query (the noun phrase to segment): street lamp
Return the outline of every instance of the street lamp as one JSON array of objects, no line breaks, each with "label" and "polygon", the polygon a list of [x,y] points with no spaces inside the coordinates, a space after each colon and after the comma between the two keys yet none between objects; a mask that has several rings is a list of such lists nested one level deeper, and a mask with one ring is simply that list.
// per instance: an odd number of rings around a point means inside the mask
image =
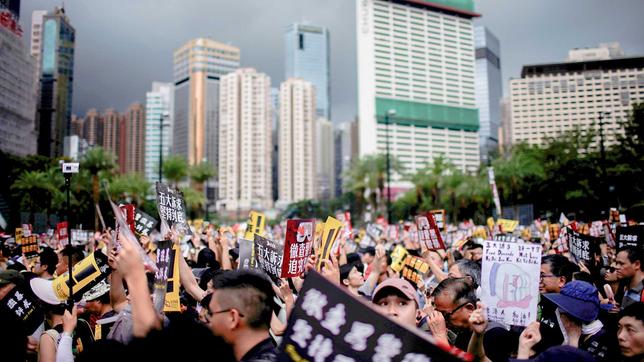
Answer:
[{"label": "street lamp", "polygon": [[161,116],[159,122],[160,137],[159,158],[159,163],[158,182],[162,182],[163,159],[163,128],[169,126],[169,124],[166,124],[165,121],[169,116],[169,112],[165,111]]},{"label": "street lamp", "polygon": [[[602,179],[604,183],[608,184],[607,176],[606,171],[606,159],[604,141],[604,135],[603,131],[604,121],[603,123],[604,116],[609,117],[611,112],[600,111],[598,112],[600,143],[600,159],[601,163]],[[607,191],[606,187],[602,187],[602,191]],[[608,193],[610,193],[610,189],[608,189]],[[607,199],[609,194],[607,194],[606,197]]]},{"label": "street lamp", "polygon": [[389,140],[389,117],[392,117],[396,115],[396,110],[390,108],[385,114],[386,136],[386,165],[387,187],[387,203],[386,203],[388,219],[388,223],[391,224],[392,222],[391,196],[390,163]]}]

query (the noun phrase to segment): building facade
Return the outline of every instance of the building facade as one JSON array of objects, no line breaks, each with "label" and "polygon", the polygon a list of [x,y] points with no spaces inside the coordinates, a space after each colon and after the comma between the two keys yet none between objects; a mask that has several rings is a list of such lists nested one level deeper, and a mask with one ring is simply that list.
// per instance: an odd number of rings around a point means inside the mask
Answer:
[{"label": "building facade", "polygon": [[335,151],[334,155],[335,161],[335,193],[336,197],[340,197],[346,191],[343,186],[344,182],[344,173],[350,168],[352,164],[357,158],[359,153],[358,136],[359,130],[357,121],[351,121],[338,124],[335,130]]},{"label": "building facade", "polygon": [[316,95],[316,112],[317,116],[331,119],[330,92],[330,59],[329,32],[327,28],[313,25],[295,23],[289,26],[285,34],[285,51],[286,49],[285,79],[293,77],[301,78],[312,83],[315,89]]},{"label": "building facade", "polygon": [[270,77],[251,68],[244,68],[222,76],[219,103],[219,192],[217,204],[218,209],[227,211],[236,210],[265,209],[271,208],[273,204],[272,193],[272,159]]},{"label": "building facade", "polygon": [[125,162],[125,118],[111,107],[102,112],[103,135],[102,146],[105,150],[113,154],[118,165],[120,173],[125,173],[126,169]]},{"label": "building facade", "polygon": [[125,130],[124,134],[125,140],[125,173],[135,173],[144,174],[144,165],[145,131],[145,107],[140,103],[133,103],[127,108],[125,116]]},{"label": "building facade", "polygon": [[[479,166],[479,125],[475,99],[475,63],[473,18],[479,16],[473,10],[473,0],[415,1],[357,0],[357,30],[359,144],[360,156],[386,152],[388,146],[391,155],[398,158],[409,173],[422,168],[435,157],[443,155],[461,171],[476,171]],[[392,182],[393,194],[412,186],[409,182],[402,181],[399,175],[393,175]]]},{"label": "building facade", "polygon": [[145,157],[144,161],[145,177],[149,182],[162,181],[163,177],[159,175],[161,156],[165,159],[169,156],[172,145],[173,106],[174,87],[172,83],[153,82],[151,91],[146,93],[145,147]]},{"label": "building facade", "polygon": [[103,141],[103,121],[98,111],[94,108],[87,110],[84,120],[83,131],[81,137],[85,139],[90,147],[97,145],[102,145]]},{"label": "building facade", "polygon": [[644,101],[644,57],[622,57],[623,53],[614,43],[591,49],[578,49],[570,52],[568,60],[564,62],[523,66],[521,78],[510,80],[510,107],[511,111],[510,138],[512,145],[524,142],[533,145],[543,145],[549,137],[555,137],[576,128],[595,134],[595,142],[599,142],[599,116],[602,111],[603,122],[604,144],[608,147],[616,142],[616,134],[624,132],[619,123],[625,120],[632,108],[633,103]]},{"label": "building facade", "polygon": [[501,121],[501,107],[500,102],[503,95],[500,58],[500,44],[497,38],[488,28],[481,26],[476,26],[474,31],[476,64],[475,62],[475,87],[476,103],[479,113],[479,141],[481,161],[485,163],[488,161],[490,154],[498,149],[499,143],[498,134]]},{"label": "building facade", "polygon": [[53,157],[62,156],[64,148],[64,137],[70,134],[74,71],[75,32],[63,8],[55,8],[54,12],[43,15],[41,60],[40,71],[40,93],[38,109],[38,154]]},{"label": "building facade", "polygon": [[240,50],[236,47],[205,38],[198,38],[188,42],[174,52],[174,111],[172,143],[173,147],[173,153],[184,156],[191,166],[206,161],[211,163],[216,170],[218,166],[218,142],[219,90],[221,77],[239,68]]},{"label": "building facade", "polygon": [[334,132],[333,123],[325,118],[319,117],[316,122],[315,141],[316,150],[314,154],[314,161],[316,165],[317,183],[317,198],[322,199],[328,199],[334,196],[335,190],[335,161]]},{"label": "building facade", "polygon": [[279,146],[279,160],[278,164],[279,172],[278,180],[279,184],[279,206],[284,207],[291,203],[306,199],[313,199],[318,197],[316,183],[317,171],[315,155],[316,149],[316,103],[315,90],[313,84],[300,78],[289,78],[280,85],[280,101],[279,134],[278,140]]},{"label": "building facade", "polygon": [[35,154],[37,150],[35,121],[36,109],[35,77],[34,76],[36,65],[22,41],[22,31],[19,26],[17,17],[8,9],[0,8],[0,16],[8,21],[0,22],[0,143],[0,150],[14,155],[23,156]]}]

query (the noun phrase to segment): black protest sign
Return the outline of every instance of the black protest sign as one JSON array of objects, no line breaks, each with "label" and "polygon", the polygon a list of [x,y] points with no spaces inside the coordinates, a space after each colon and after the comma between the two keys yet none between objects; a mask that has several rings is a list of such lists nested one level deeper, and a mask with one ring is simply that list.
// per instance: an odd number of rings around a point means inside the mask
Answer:
[{"label": "black protest sign", "polygon": [[277,282],[281,276],[281,268],[283,256],[283,246],[273,241],[258,235],[259,234],[254,234],[254,244],[255,266],[269,275],[273,281]]},{"label": "black protest sign", "polygon": [[239,248],[239,258],[238,267],[239,269],[246,268],[255,268],[255,261],[253,257],[253,252],[254,242],[253,240],[249,240],[242,238],[238,238]]},{"label": "black protest sign", "polygon": [[161,182],[156,182],[156,199],[158,212],[161,220],[165,221],[169,228],[174,228],[177,233],[181,234],[192,235],[192,233],[186,219],[186,209],[183,194],[177,189]]},{"label": "black protest sign", "polygon": [[0,301],[0,308],[9,314],[5,314],[5,315],[14,317],[22,323],[29,335],[32,333],[41,325],[44,320],[44,314],[36,297],[26,290],[23,286],[17,285]]},{"label": "black protest sign", "polygon": [[463,352],[447,345],[439,345],[432,343],[431,336],[401,326],[375,311],[317,273],[312,271],[306,278],[294,308],[288,320],[288,326],[279,349],[278,361],[428,361],[457,361],[472,358]]},{"label": "black protest sign", "polygon": [[505,242],[518,243],[523,241],[518,237],[511,234],[500,233],[494,235],[493,238],[494,241],[503,242]]},{"label": "black protest sign", "polygon": [[134,220],[135,232],[140,235],[149,236],[150,232],[156,228],[158,221],[149,215],[137,208],[135,211]]},{"label": "black protest sign", "polygon": [[631,226],[618,226],[616,229],[616,238],[619,249],[625,246],[633,246],[641,248],[644,248],[644,243],[642,239],[644,236],[644,225],[635,225]]},{"label": "black protest sign", "polygon": [[168,283],[168,275],[171,270],[171,264],[173,264],[171,256],[173,241],[171,240],[162,240],[158,242],[158,247],[156,252],[157,258],[156,260],[157,270],[154,281],[153,303],[157,312],[162,312],[164,307],[166,294]]},{"label": "black protest sign", "polygon": [[592,266],[595,262],[595,256],[598,246],[598,239],[590,236],[582,234],[570,229],[568,232],[568,240],[569,250],[575,261],[576,262],[584,261],[587,265]]}]

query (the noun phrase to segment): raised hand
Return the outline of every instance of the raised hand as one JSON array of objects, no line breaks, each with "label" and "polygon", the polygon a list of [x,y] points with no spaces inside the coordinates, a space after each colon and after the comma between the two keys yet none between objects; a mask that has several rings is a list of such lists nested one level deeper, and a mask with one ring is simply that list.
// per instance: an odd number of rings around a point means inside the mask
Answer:
[{"label": "raised hand", "polygon": [[487,328],[488,322],[485,310],[485,306],[481,301],[476,303],[477,308],[472,312],[469,319],[470,327],[475,333],[479,334],[483,334]]},{"label": "raised hand", "polygon": [[528,325],[525,330],[521,333],[520,338],[517,359],[528,359],[530,355],[534,353],[532,349],[541,339],[540,329],[539,331],[540,323],[536,321]]}]

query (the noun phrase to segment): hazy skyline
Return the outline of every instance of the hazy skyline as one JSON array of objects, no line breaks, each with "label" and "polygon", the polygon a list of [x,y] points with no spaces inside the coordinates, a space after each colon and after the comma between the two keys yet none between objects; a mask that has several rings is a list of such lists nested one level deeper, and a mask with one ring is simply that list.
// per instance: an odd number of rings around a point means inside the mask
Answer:
[{"label": "hazy skyline", "polygon": [[[199,37],[209,37],[241,48],[241,64],[269,74],[273,88],[284,80],[284,33],[288,24],[304,21],[329,28],[331,48],[331,100],[334,123],[352,120],[356,114],[356,99],[355,0],[247,0],[225,1],[191,0],[178,1],[162,0],[114,0],[109,2],[94,0],[66,0],[65,10],[76,30],[73,112],[82,117],[90,107],[101,111],[111,106],[122,112],[133,102],[145,103],[145,92],[149,90],[153,81],[172,82],[172,53],[188,40]],[[604,42],[620,42],[627,56],[644,55],[644,24],[641,20],[644,4],[642,0],[624,0],[609,2],[597,0],[542,1],[482,0],[475,2],[476,11],[482,15],[476,23],[487,27],[498,37],[501,44],[501,62],[504,92],[510,77],[519,77],[522,65],[563,61],[571,48],[592,47]],[[32,10],[51,10],[62,2],[45,0],[22,1],[21,18],[25,43],[29,42]]]}]

